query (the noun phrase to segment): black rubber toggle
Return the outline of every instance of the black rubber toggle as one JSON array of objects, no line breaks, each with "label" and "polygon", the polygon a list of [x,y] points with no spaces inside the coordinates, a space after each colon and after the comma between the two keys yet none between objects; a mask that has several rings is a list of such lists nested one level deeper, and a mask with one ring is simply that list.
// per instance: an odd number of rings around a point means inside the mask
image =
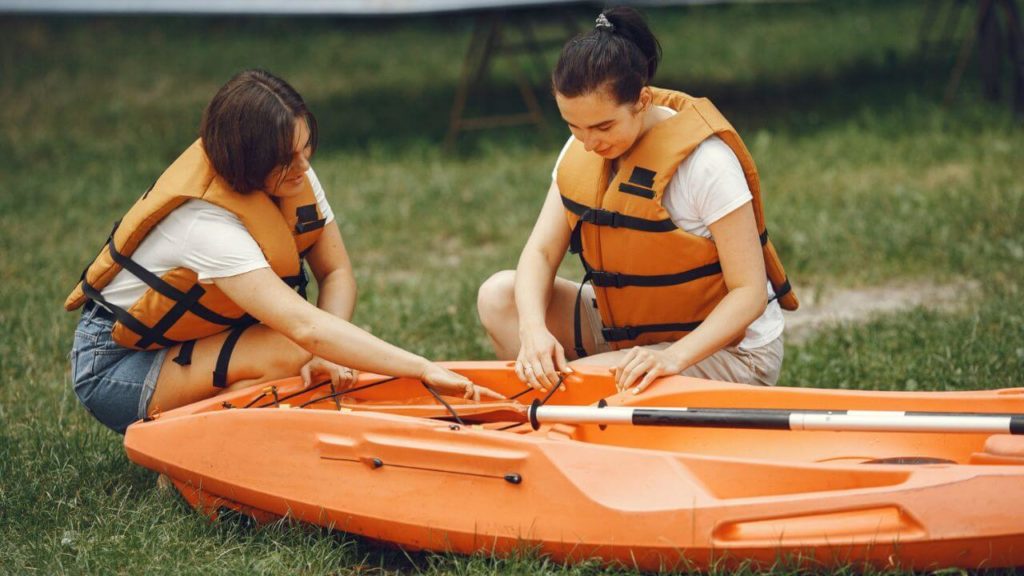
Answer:
[{"label": "black rubber toggle", "polygon": [[508,482],[516,485],[521,484],[522,478],[520,474],[516,473],[509,473],[504,475],[504,479]]},{"label": "black rubber toggle", "polygon": [[384,465],[383,461],[379,458],[374,458],[371,462],[373,468],[376,469],[380,468]]}]

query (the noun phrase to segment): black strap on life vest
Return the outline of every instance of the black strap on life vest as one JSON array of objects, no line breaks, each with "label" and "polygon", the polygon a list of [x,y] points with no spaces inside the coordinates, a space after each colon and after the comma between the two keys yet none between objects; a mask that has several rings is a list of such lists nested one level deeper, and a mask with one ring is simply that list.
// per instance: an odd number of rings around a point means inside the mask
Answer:
[{"label": "black strap on life vest", "polygon": [[221,348],[217,358],[213,375],[213,386],[220,388],[226,388],[228,384],[228,371],[230,359],[236,345],[240,337],[245,330],[258,322],[254,319],[249,323],[237,326],[231,329]]},{"label": "black strap on life vest", "polygon": [[[650,287],[661,287],[681,284],[723,272],[720,263],[716,262],[681,272],[662,275],[632,275],[593,269],[586,260],[583,254],[581,231],[583,223],[657,233],[678,230],[672,219],[652,220],[629,216],[616,212],[587,206],[562,196],[563,207],[579,217],[570,236],[570,252],[579,255],[586,273],[580,284],[574,311],[574,348],[579,359],[588,355],[583,345],[580,309],[583,288],[588,281],[594,286],[621,288],[627,286]],[[640,325],[639,326],[602,328],[602,335],[610,342],[632,339],[624,336],[657,331],[692,331],[700,322]]]},{"label": "black strap on life vest", "polygon": [[[113,237],[121,221],[116,221],[108,238],[106,245],[113,261],[137,277],[153,290],[175,302],[174,306],[152,327],[147,326],[123,308],[112,304],[102,296],[101,291],[92,286],[86,279],[88,267],[83,272],[81,278],[83,292],[88,298],[101,304],[113,314],[116,320],[141,337],[134,345],[139,348],[146,348],[155,343],[163,347],[170,347],[183,342],[166,336],[166,331],[172,326],[186,313],[191,313],[208,322],[228,327],[232,326],[251,325],[256,320],[246,313],[238,318],[229,318],[216,313],[198,301],[206,291],[198,282],[187,292],[182,291],[162,279],[116,248]],[[293,285],[300,287],[303,292],[307,279],[300,265],[300,274],[294,277]]]},{"label": "black strap on life vest", "polygon": [[574,348],[578,359],[586,357],[588,354],[583,344],[581,322],[581,314],[580,307],[582,303],[582,291],[587,282],[590,281],[590,273],[588,270],[581,281],[575,302],[573,322],[574,336]]},{"label": "black strap on life vest", "polygon": [[303,299],[307,299],[307,288],[309,281],[305,269],[305,260],[300,256],[299,265],[299,270],[298,274],[281,278],[287,285],[295,290]]},{"label": "black strap on life vest", "polygon": [[192,355],[196,341],[197,340],[190,340],[183,343],[180,348],[179,353],[172,361],[183,367],[191,364]]},{"label": "black strap on life vest", "polygon": [[[145,268],[129,257],[117,251],[112,235],[108,242],[109,252],[113,260],[123,268],[134,275],[155,291],[168,298],[177,302],[183,300],[190,301],[194,288],[187,293],[180,290]],[[181,314],[189,312],[211,323],[229,326],[236,324],[241,319],[225,317],[211,310],[197,301],[197,296],[195,301],[191,301],[186,308],[181,310]],[[200,285],[200,291],[205,292]]]},{"label": "black strap on life vest", "polygon": [[[90,284],[83,277],[82,284],[83,292],[87,298],[101,305],[111,313],[116,321],[122,324],[132,331],[138,334],[147,334],[151,329],[122,308],[112,304],[103,297],[100,291]],[[169,338],[161,334],[153,334],[153,341],[163,347],[170,347],[180,343],[180,341]]]},{"label": "black strap on life vest", "polygon": [[[80,278],[83,292],[87,298],[101,305],[114,316],[114,319],[139,335],[150,333],[150,328],[130,314],[123,308],[113,305],[102,296],[101,292],[88,282],[87,278],[88,266],[82,272]],[[171,339],[162,334],[153,334],[153,341],[164,347],[168,347],[178,344],[177,340]],[[105,245],[112,246],[114,234],[122,221],[117,219],[114,224]],[[97,256],[102,253],[102,248]]]},{"label": "black strap on life vest", "polygon": [[652,332],[689,332],[694,330],[701,324],[700,320],[694,322],[682,323],[645,324],[644,325],[602,328],[602,335],[606,341],[613,342],[636,339],[642,334]]},{"label": "black strap on life vest", "polygon": [[590,270],[591,281],[594,286],[620,288],[629,286],[648,287],[661,287],[681,284],[702,278],[722,273],[721,265],[718,261],[682,272],[662,275],[636,275],[596,270]]},{"label": "black strap on life vest", "polygon": [[792,289],[790,282],[789,283],[788,277],[781,285],[777,286],[772,285],[775,292],[775,295],[768,301],[776,300],[784,296],[789,293]]},{"label": "black strap on life vest", "polygon": [[[650,287],[674,285],[721,273],[721,268],[718,262],[681,273],[670,275],[648,276],[619,274],[596,270],[589,265],[581,252],[580,257],[585,270],[585,277],[581,280],[575,303],[573,320],[574,340],[574,348],[578,358],[582,358],[588,355],[582,340],[581,310],[583,289],[588,281],[595,286],[620,288],[626,286],[635,286]],[[636,339],[640,334],[651,332],[691,332],[700,325],[701,321],[684,323],[668,323],[618,327],[602,327],[602,335],[607,342],[613,342]],[[602,283],[597,282],[600,276]]]},{"label": "black strap on life vest", "polygon": [[[774,296],[768,300],[769,303],[783,297],[793,289],[787,276],[782,283],[777,285],[773,282],[771,282],[774,293]],[[759,236],[761,245],[764,246],[768,243],[768,233],[767,228]]]},{"label": "black strap on life vest", "polygon": [[[679,229],[671,219],[651,220],[629,216],[616,212],[587,206],[562,196],[562,206],[579,217],[571,233],[569,252],[579,255],[586,273],[580,284],[574,311],[574,348],[579,359],[588,356],[582,341],[580,309],[583,286],[588,282],[597,287],[620,288],[628,286],[649,287],[659,287],[675,285],[722,273],[720,261],[681,272],[662,275],[633,275],[594,269],[588,263],[583,255],[582,236],[582,226],[585,222],[596,226],[619,227],[648,232],[666,232]],[[641,334],[653,332],[691,332],[702,323],[697,321],[686,323],[668,323],[618,327],[602,327],[602,334],[606,341],[612,342],[636,339]],[[781,285],[772,285],[775,295],[772,299],[777,299],[792,291],[788,277]],[[763,247],[768,241],[768,232],[766,228],[758,237]]]},{"label": "black strap on life vest", "polygon": [[571,233],[569,251],[574,254],[579,254],[582,250],[581,231],[583,223],[616,228],[624,228],[641,231],[658,233],[676,230],[677,226],[671,219],[651,220],[630,216],[620,213],[599,208],[595,208],[578,203],[562,195],[563,206],[572,213],[577,215],[578,219]]}]

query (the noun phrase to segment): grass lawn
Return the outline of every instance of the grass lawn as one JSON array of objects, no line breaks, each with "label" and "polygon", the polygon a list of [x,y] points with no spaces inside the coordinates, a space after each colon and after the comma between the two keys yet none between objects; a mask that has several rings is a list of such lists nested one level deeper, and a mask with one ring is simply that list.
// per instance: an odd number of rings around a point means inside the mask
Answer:
[{"label": "grass lawn", "polygon": [[[321,147],[313,162],[329,196],[357,270],[360,292],[355,321],[384,338],[438,360],[492,358],[475,313],[475,290],[490,273],[514,265],[541,203],[557,151],[568,134],[546,96],[553,130],[503,129],[468,136],[451,155],[439,150],[470,30],[471,18],[335,19],[249,19],[1,17],[0,22],[0,493],[0,573],[299,573],[404,572],[476,574],[599,573],[598,566],[563,567],[529,554],[513,559],[401,553],[345,534],[283,523],[256,531],[234,520],[211,524],[155,485],[155,475],[128,462],[118,436],[101,427],[79,406],[70,387],[67,356],[77,315],[64,313],[60,304],[117,219],[194,137],[203,107],[219,85],[243,67],[266,66],[294,84],[321,120]],[[943,46],[926,59],[916,49],[923,3],[902,0],[663,8],[648,11],[666,53],[656,84],[711,97],[744,136],[762,172],[769,226],[797,289],[973,279],[981,287],[957,313],[917,309],[823,332],[799,346],[788,346],[781,385],[870,389],[951,390],[1021,386],[1024,377],[1024,131],[1005,103],[984,102],[970,77],[948,111],[940,100],[956,46]],[[515,105],[509,71],[498,67],[494,105]],[[578,279],[576,263],[566,263],[563,274]],[[580,11],[581,26],[594,15]]]}]

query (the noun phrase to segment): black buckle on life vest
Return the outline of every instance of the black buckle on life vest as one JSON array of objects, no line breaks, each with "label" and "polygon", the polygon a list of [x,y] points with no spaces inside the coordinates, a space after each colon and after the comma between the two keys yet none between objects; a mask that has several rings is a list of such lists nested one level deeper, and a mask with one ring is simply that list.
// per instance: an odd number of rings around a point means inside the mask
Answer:
[{"label": "black buckle on life vest", "polygon": [[639,328],[631,326],[626,326],[622,327],[602,328],[601,333],[606,342],[615,342],[627,340],[634,340],[642,333]]},{"label": "black buckle on life vest", "polygon": [[616,228],[625,226],[625,221],[623,215],[617,212],[596,208],[592,208],[581,216],[582,220],[595,225]]},{"label": "black buckle on life vest", "polygon": [[591,273],[591,280],[593,285],[597,287],[608,287],[621,288],[630,284],[624,280],[622,273],[594,270]]}]

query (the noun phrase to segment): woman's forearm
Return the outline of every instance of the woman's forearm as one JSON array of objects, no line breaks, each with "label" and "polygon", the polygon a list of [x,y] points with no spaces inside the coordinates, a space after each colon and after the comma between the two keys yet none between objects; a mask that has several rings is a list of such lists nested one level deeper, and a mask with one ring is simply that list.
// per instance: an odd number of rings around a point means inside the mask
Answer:
[{"label": "woman's forearm", "polygon": [[322,310],[301,298],[267,267],[234,276],[216,279],[215,284],[230,298],[263,323],[286,336],[308,352],[335,363],[360,370],[405,377],[420,377],[430,364],[427,360],[384,341],[326,310]]},{"label": "woman's forearm", "polygon": [[690,367],[741,337],[748,326],[764,312],[767,301],[766,290],[750,286],[737,288],[729,291],[697,329],[670,346],[667,350],[679,359],[683,369]]},{"label": "woman's forearm", "polygon": [[357,298],[357,288],[354,276],[350,270],[338,269],[326,276],[319,284],[319,290],[317,302],[317,307],[337,317],[351,321]]},{"label": "woman's forearm", "polygon": [[422,357],[402,349],[378,338],[345,320],[323,310],[313,309],[305,319],[300,319],[294,324],[295,328],[287,335],[302,347],[312,354],[339,364],[365,371],[403,377],[420,377],[429,365],[429,361]]},{"label": "woman's forearm", "polygon": [[518,315],[520,330],[542,327],[546,326],[545,318],[551,295],[551,290],[554,282],[555,270],[542,252],[527,246],[522,253],[516,270],[515,281],[515,299]]}]

